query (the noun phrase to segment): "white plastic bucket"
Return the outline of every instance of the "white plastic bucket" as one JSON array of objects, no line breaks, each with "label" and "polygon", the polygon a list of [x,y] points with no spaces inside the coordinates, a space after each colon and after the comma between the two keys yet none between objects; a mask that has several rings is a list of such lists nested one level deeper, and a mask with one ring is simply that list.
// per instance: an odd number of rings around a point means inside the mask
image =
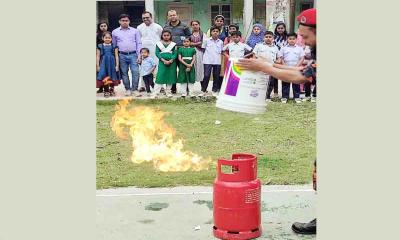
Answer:
[{"label": "white plastic bucket", "polygon": [[238,68],[235,63],[239,59],[229,59],[225,72],[223,81],[219,95],[216,102],[216,107],[228,110],[253,114],[258,114],[266,112],[266,95],[268,84],[269,76],[261,72],[243,71]]}]

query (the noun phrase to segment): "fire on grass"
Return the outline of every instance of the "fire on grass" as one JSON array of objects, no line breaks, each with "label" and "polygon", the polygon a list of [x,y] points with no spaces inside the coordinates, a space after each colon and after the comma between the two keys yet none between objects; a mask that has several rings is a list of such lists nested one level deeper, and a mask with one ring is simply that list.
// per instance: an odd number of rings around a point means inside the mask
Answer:
[{"label": "fire on grass", "polygon": [[152,162],[155,168],[164,172],[175,171],[185,171],[189,170],[198,171],[207,169],[211,161],[211,158],[205,159],[198,155],[189,151],[183,151],[183,139],[174,140],[176,130],[164,122],[164,112],[143,106],[138,106],[131,108],[127,108],[131,100],[123,99],[116,106],[116,110],[111,122],[112,129],[119,138],[126,139],[131,138],[133,150],[131,160],[135,163]]}]

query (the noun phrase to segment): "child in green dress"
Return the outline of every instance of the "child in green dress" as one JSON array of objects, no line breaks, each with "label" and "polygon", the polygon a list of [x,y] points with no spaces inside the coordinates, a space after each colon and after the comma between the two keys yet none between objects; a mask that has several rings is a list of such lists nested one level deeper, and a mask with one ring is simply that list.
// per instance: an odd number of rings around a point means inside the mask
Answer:
[{"label": "child in green dress", "polygon": [[194,96],[193,92],[193,88],[195,81],[195,75],[196,75],[194,66],[196,50],[190,46],[191,41],[190,37],[186,37],[183,42],[183,47],[180,47],[178,50],[179,70],[177,83],[181,86],[179,91],[183,97],[187,96],[187,89],[189,93],[188,95],[192,97]]},{"label": "child in green dress", "polygon": [[153,97],[156,97],[160,90],[163,84],[166,84],[166,89],[167,97],[172,97],[171,90],[172,85],[177,82],[176,62],[177,54],[176,43],[171,41],[172,37],[171,31],[167,30],[163,30],[161,36],[161,41],[156,43],[156,56],[160,59],[159,63],[157,75],[155,83],[154,93]]}]

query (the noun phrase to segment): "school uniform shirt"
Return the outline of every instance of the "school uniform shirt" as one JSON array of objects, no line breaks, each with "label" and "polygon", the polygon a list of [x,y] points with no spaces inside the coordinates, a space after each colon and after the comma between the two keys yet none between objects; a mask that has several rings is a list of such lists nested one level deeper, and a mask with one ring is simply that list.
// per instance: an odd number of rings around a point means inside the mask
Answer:
[{"label": "school uniform shirt", "polygon": [[202,48],[205,49],[203,56],[203,64],[221,65],[221,54],[223,47],[223,41],[219,39],[215,40],[211,38],[207,39],[204,39],[202,44]]},{"label": "school uniform shirt", "polygon": [[142,60],[140,70],[140,76],[145,76],[151,74],[152,72],[151,70],[156,64],[153,58],[149,57],[147,57]]},{"label": "school uniform shirt", "polygon": [[292,45],[287,45],[283,47],[282,47],[278,54],[278,57],[282,57],[285,63],[285,65],[292,66],[296,66],[300,59],[305,56],[305,54],[303,48],[297,45],[291,46]]},{"label": "school uniform shirt", "polygon": [[277,57],[279,50],[277,46],[273,44],[269,45],[264,42],[256,44],[256,45],[253,50],[254,53],[257,58],[261,58],[260,57],[268,60],[272,62],[275,62],[277,59]]},{"label": "school uniform shirt", "polygon": [[223,47],[223,51],[229,50],[229,57],[234,58],[243,58],[245,54],[245,50],[250,51],[253,49],[250,46],[244,43],[239,42],[237,43],[232,42],[230,43],[229,43]]}]

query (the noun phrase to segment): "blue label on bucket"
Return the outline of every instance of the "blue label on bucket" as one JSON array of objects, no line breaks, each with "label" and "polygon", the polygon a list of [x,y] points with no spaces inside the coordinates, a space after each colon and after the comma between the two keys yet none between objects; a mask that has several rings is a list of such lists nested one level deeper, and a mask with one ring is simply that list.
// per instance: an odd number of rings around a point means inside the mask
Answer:
[{"label": "blue label on bucket", "polygon": [[257,97],[259,94],[257,90],[253,90],[250,92],[250,96],[255,97]]}]

